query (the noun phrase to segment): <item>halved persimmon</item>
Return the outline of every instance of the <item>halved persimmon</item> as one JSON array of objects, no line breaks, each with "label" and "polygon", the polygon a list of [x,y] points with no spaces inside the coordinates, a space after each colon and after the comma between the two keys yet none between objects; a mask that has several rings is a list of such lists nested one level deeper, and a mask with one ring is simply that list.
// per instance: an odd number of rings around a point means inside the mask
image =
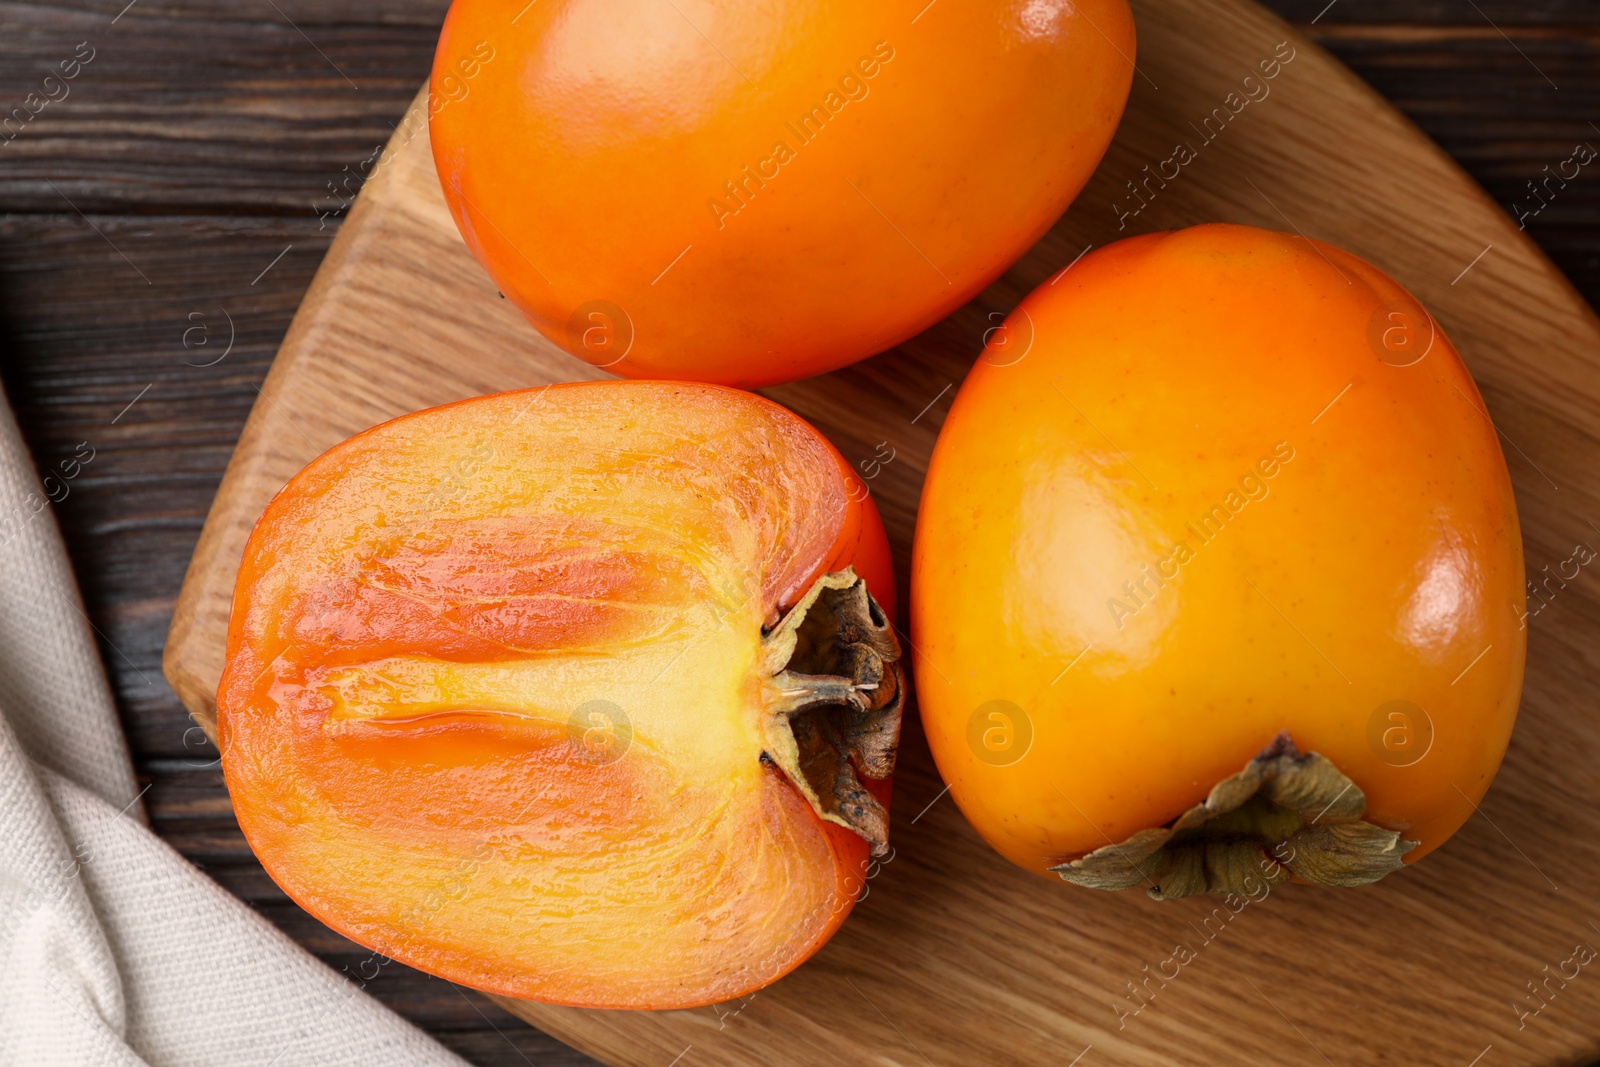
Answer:
[{"label": "halved persimmon", "polygon": [[835,449],[799,418],[758,396],[713,386],[595,381],[477,398],[399,418],[340,444],[307,467],[272,501],[249,539],[236,589],[218,710],[224,770],[241,828],[269,873],[305,909],[357,942],[438,976],[511,996],[594,1007],[677,1008],[728,999],[768,984],[813,953],[843,921],[887,832],[887,794],[903,700],[887,543],[874,506]]},{"label": "halved persimmon", "polygon": [[630,378],[675,378],[754,387],[822,373],[877,353],[934,324],[970,300],[1039,240],[1084,186],[1110,143],[1124,108],[1134,71],[1135,31],[1127,0],[1044,0],[932,4],[925,0],[676,0],[641,4],[630,0],[453,0],[441,34],[431,82],[430,141],[446,201],[465,241],[504,295],[548,338],[593,364]]},{"label": "halved persimmon", "polygon": [[1494,427],[1458,353],[1417,299],[1375,267],[1333,246],[1249,227],[1216,225],[1128,239],[1093,253],[1019,304],[963,384],[939,436],[920,504],[911,601],[922,713],[933,755],[963,813],[1000,852],[1024,867],[1100,888],[1147,886],[1157,897],[1248,890],[1292,878],[1331,886],[1367,883],[1441,845],[1472,813],[1504,755],[1518,706],[1525,654],[1522,551],[1512,488]]}]

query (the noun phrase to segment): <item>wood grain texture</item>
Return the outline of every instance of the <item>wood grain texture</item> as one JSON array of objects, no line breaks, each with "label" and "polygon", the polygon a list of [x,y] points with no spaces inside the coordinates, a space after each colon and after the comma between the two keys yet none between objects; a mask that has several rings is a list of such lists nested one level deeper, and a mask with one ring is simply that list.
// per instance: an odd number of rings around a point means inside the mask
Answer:
[{"label": "wood grain texture", "polygon": [[[186,16],[143,10],[143,1],[114,25],[94,11],[57,12],[50,20],[31,17],[34,6],[0,2],[0,30],[26,46],[34,61],[0,71],[0,122],[12,116],[12,125],[0,128],[0,195],[10,210],[211,214],[272,213],[315,218],[340,206],[332,192],[358,163],[385,142],[429,67],[441,4],[431,26],[292,23],[266,3]],[[47,91],[44,78],[55,75],[57,97],[26,122],[28,94]],[[62,85],[59,64],[77,54],[93,57]],[[130,93],[160,98],[164,106],[153,108],[130,101]]]},{"label": "wood grain texture", "polygon": [[[1491,1045],[1495,1063],[1564,1064],[1600,1050],[1600,983],[1572,982],[1523,1028],[1512,1006],[1580,941],[1595,938],[1585,888],[1600,862],[1595,841],[1599,735],[1576,715],[1593,691],[1600,598],[1577,583],[1533,623],[1524,711],[1505,767],[1478,818],[1427,862],[1368,890],[1338,892],[1292,887],[1203,934],[1214,900],[1155,904],[1134,893],[1108,897],[1039,881],[990,853],[945,800],[918,731],[908,730],[894,808],[896,853],[842,932],[802,970],[745,1002],[692,1012],[603,1014],[504,1001],[509,1009],[608,1063],[666,1063],[691,1049],[697,1063],[944,1062],[1067,1063],[1091,1045],[1096,1062],[1142,1064],[1239,1062],[1468,1063]],[[1200,157],[1133,219],[1125,234],[1219,219],[1300,231],[1348,247],[1393,273],[1433,309],[1471,367],[1507,443],[1531,570],[1566,557],[1600,511],[1593,412],[1600,403],[1600,325],[1564,279],[1481,190],[1368,88],[1305,41],[1265,101],[1250,106],[1208,145],[1190,131],[1289,30],[1239,0],[1170,0],[1138,4],[1141,76],[1118,140],[1091,186],[1050,236],[969,307],[894,351],[826,377],[764,391],[814,422],[853,460],[887,440],[897,456],[873,482],[904,580],[920,479],[952,385],[960,383],[989,321],[1085,248],[1116,238],[1123,182],[1170,154],[1175,140],[1196,142]],[[454,236],[421,137],[399,145],[342,230],[269,375],[201,538],[167,646],[167,675],[200,719],[210,716],[233,568],[252,521],[272,492],[322,448],[393,414],[489,390],[596,375],[555,350],[512,314]],[[1181,939],[1200,956],[1133,1018],[1124,983],[1143,980]]]},{"label": "wood grain texture", "polygon": [[[300,0],[274,2],[356,79],[358,91],[338,78],[284,19],[263,2],[141,0],[111,27],[125,0],[0,2],[0,111],[14,105],[88,29],[108,62],[61,107],[51,106],[0,157],[0,374],[41,470],[51,467],[87,438],[100,452],[54,513],[65,535],[125,724],[153,826],[168,842],[338,970],[354,974],[368,954],[300,912],[263,873],[239,834],[211,749],[160,675],[160,657],[178,588],[218,481],[272,358],[338,224],[320,228],[310,205],[328,202],[327,185],[389,136],[426,71],[445,0],[371,0],[357,8]],[[1589,0],[1475,0],[1506,38],[1463,0],[1269,0],[1403,110],[1509,210],[1526,181],[1585,137],[1600,110],[1600,9]],[[393,964],[364,987],[477,1063],[554,1066],[591,1062],[469,992]],[[1527,230],[1592,302],[1600,302],[1600,184],[1590,174],[1563,193]],[[221,350],[186,349],[182,339],[199,311],[216,341],[219,304],[233,314],[240,339],[222,363],[197,369]],[[149,274],[148,287],[92,228],[102,228]],[[79,217],[41,178],[66,188],[90,217]],[[1537,1024],[1561,1028],[1582,1015],[1556,1009]],[[290,241],[295,248],[255,284],[251,282]],[[1535,623],[1567,625],[1559,604]],[[147,384],[153,387],[113,425],[111,421]],[[8,157],[22,149],[35,153],[24,168]],[[1544,83],[1519,48],[1561,87]],[[1484,811],[1500,820],[1493,793]]]}]

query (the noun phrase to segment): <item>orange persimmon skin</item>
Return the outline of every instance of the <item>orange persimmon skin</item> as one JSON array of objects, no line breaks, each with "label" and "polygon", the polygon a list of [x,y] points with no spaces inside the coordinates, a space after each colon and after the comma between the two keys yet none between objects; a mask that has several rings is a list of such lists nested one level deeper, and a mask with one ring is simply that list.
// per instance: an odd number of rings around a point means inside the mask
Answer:
[{"label": "orange persimmon skin", "polygon": [[622,376],[697,380],[752,387],[823,373],[886,349],[942,319],[977,294],[1039,239],[1081,190],[1108,146],[1124,107],[1133,73],[1134,26],[1126,0],[1090,0],[926,5],[926,0],[865,4],[848,0],[696,0],[644,5],[619,0],[455,0],[445,22],[433,69],[430,135],[445,198],[467,243],[499,288],[543,334],[569,351]]},{"label": "orange persimmon skin", "polygon": [[1012,861],[1035,872],[1175,818],[1287,729],[1301,750],[1324,754],[1366,793],[1368,820],[1420,842],[1408,862],[1439,846],[1473,813],[1505,753],[1519,701],[1525,655],[1523,558],[1516,509],[1504,458],[1476,387],[1452,346],[1412,296],[1375,268],[1336,247],[1248,227],[1216,225],[1128,239],[1096,252],[1024,300],[969,374],[942,428],[922,497],[912,574],[912,619],[920,706],[931,749],[957,803],[982,836]]},{"label": "orange persimmon skin", "polygon": [[[594,381],[481,397],[406,416],[347,440],[309,465],[271,502],[248,542],[236,589],[217,715],[223,766],[241,828],[269,873],[307,911],[359,943],[435,975],[499,994],[589,1007],[676,1008],[722,1001],[768,984],[810,956],[843,921],[862,888],[870,850],[857,834],[822,820],[781,772],[760,758],[760,680],[753,668],[763,625],[800,597],[818,576],[853,565],[888,612],[894,609],[888,545],[874,505],[837,451],[801,419],[760,397],[712,385]],[[629,739],[594,760],[578,711],[597,699],[623,711]],[[867,783],[886,803],[888,782]]]}]

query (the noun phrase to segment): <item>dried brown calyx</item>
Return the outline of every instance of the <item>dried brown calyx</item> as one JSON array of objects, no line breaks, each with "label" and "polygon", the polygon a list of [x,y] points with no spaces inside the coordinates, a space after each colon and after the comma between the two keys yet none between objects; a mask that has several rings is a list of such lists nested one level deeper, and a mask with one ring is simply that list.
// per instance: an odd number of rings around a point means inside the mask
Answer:
[{"label": "dried brown calyx", "polygon": [[851,568],[821,576],[800,601],[763,637],[761,667],[766,680],[765,755],[789,777],[823,819],[850,829],[869,842],[876,856],[887,852],[888,811],[861,783],[861,777],[880,780],[892,775],[905,700],[905,681],[898,644],[888,619]]},{"label": "dried brown calyx", "polygon": [[1305,883],[1328,886],[1357,886],[1373,883],[1403,865],[1403,856],[1418,844],[1363,819],[1367,803],[1363,792],[1330,761],[1315,753],[1301,754],[1287,732],[1283,732],[1240,772],[1215,785],[1206,799],[1166,826],[1141,830],[1120,843],[1109,845],[1051,868],[1066,881],[1091,888],[1118,890],[1148,882],[1151,898],[1164,901],[1202,893],[1249,893],[1296,878]]}]

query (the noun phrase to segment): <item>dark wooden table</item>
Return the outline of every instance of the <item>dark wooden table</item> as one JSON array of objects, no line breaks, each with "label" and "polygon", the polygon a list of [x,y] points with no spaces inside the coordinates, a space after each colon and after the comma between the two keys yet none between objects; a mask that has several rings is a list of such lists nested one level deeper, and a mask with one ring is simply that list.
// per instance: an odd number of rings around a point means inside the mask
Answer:
[{"label": "dark wooden table", "polygon": [[[335,968],[354,968],[368,954],[297,909],[264,874],[237,831],[215,756],[160,675],[161,649],[184,570],[225,464],[274,352],[338,225],[363,162],[385,141],[427,72],[444,0],[372,0],[355,6],[302,0],[150,0],[0,2],[0,373],[41,472],[54,468],[86,441],[96,452],[56,509],[96,629],[157,832],[214,878]],[[1394,101],[1512,212],[1539,207],[1527,184],[1568,158],[1579,142],[1600,143],[1600,4],[1593,0],[1273,0],[1270,6],[1296,22]],[[591,1063],[466,990],[393,964],[366,988],[476,1064]],[[1587,168],[1527,222],[1528,230],[1593,304],[1600,304],[1600,167]]]}]

